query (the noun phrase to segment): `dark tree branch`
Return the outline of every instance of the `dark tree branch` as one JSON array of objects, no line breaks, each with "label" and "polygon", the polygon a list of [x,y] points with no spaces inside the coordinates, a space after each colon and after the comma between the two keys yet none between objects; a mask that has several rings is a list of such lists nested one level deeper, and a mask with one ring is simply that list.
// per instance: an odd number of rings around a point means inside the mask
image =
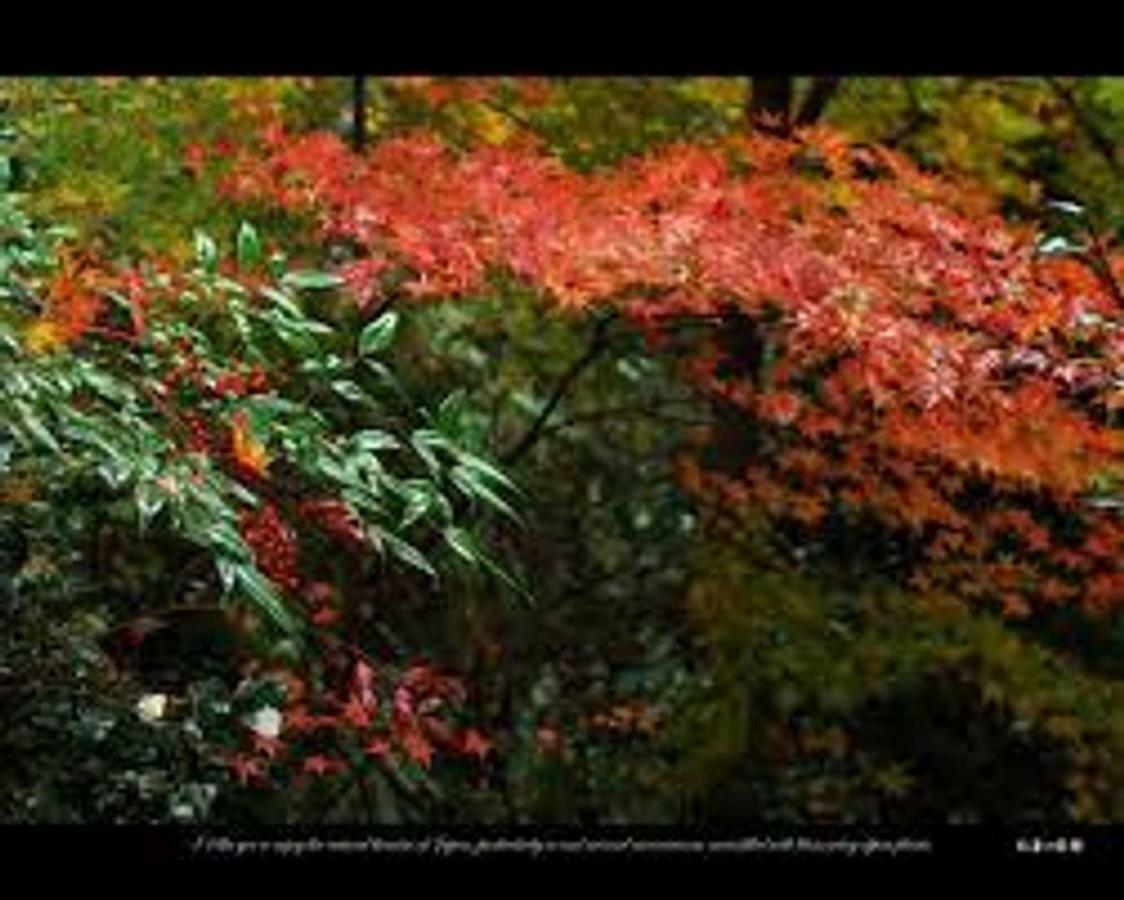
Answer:
[{"label": "dark tree branch", "polygon": [[591,340],[584,353],[573,362],[562,376],[546,404],[530,428],[518,442],[509,451],[502,455],[501,460],[504,464],[510,464],[518,460],[537,442],[546,426],[548,421],[565,394],[580,375],[600,354],[606,348],[608,328],[615,316],[609,315],[599,319],[593,329]]},{"label": "dark tree branch", "polygon": [[1048,77],[1047,83],[1073,115],[1075,120],[1086,136],[1115,173],[1119,174],[1123,171],[1117,157],[1115,144],[1099,127],[1077,100],[1072,91],[1055,77]]},{"label": "dark tree branch", "polygon": [[931,123],[932,118],[923,108],[918,97],[912,78],[907,76],[901,79],[904,88],[910,105],[906,120],[897,130],[883,141],[884,145],[894,148],[919,131],[927,124]]},{"label": "dark tree branch", "polygon": [[524,116],[493,99],[489,98],[482,101],[482,105],[499,113],[514,123],[522,129],[540,140],[547,140],[549,136]]},{"label": "dark tree branch", "polygon": [[362,313],[361,319],[363,323],[374,322],[391,309],[399,301],[401,294],[396,290],[374,307],[370,307]]},{"label": "dark tree branch", "polygon": [[[938,120],[937,116],[923,107],[917,94],[914,77],[906,76],[901,79],[910,104],[908,116],[904,124],[881,143],[894,149],[925,127],[936,124]],[[958,83],[954,92],[954,99],[958,99],[964,95],[978,79],[974,77],[964,77]]]},{"label": "dark tree branch", "polygon": [[842,79],[836,76],[815,77],[811,88],[803,103],[796,117],[796,123],[798,127],[811,125],[818,121],[828,104],[837,92]]},{"label": "dark tree branch", "polygon": [[632,416],[655,419],[685,426],[696,426],[712,424],[710,419],[681,417],[664,412],[663,409],[638,406],[633,405],[607,408],[574,415],[569,418],[543,429],[542,436],[582,424],[625,416]]},{"label": "dark tree branch", "polygon": [[1101,240],[1095,235],[1091,235],[1090,250],[1084,257],[1087,263],[1106,289],[1111,295],[1120,309],[1124,311],[1124,291],[1112,270],[1109,258]]}]

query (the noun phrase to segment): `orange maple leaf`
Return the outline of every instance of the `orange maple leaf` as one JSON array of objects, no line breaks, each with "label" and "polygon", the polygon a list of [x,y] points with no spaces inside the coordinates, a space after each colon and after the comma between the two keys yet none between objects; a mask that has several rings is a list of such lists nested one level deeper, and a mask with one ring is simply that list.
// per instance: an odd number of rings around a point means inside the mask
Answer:
[{"label": "orange maple leaf", "polygon": [[232,423],[232,454],[237,464],[247,471],[261,478],[267,477],[267,470],[271,460],[262,444],[255,439],[250,429],[248,420],[244,413],[238,412],[234,417]]}]

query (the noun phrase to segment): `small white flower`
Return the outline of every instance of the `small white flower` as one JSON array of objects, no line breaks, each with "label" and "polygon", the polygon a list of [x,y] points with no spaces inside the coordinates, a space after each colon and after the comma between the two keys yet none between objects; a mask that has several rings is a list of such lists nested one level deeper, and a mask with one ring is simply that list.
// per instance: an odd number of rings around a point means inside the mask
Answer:
[{"label": "small white flower", "polygon": [[266,706],[256,711],[243,719],[246,725],[260,736],[273,739],[279,736],[282,724],[282,715],[275,707]]},{"label": "small white flower", "polygon": [[137,714],[144,721],[150,723],[157,721],[163,717],[167,703],[167,695],[161,693],[144,695],[136,705]]}]

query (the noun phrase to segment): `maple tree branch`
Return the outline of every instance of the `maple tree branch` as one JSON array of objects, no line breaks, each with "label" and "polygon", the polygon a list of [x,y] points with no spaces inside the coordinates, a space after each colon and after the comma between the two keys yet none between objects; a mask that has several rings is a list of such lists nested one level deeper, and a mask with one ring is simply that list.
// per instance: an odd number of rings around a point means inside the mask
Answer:
[{"label": "maple tree branch", "polygon": [[547,402],[529,429],[511,449],[501,456],[501,461],[505,464],[510,464],[515,462],[531,449],[541,436],[549,419],[567,391],[585,369],[596,360],[607,345],[607,334],[609,326],[617,316],[613,313],[599,319],[594,327],[590,342],[583,354],[572,362],[563,374]]},{"label": "maple tree branch", "polygon": [[821,116],[828,105],[837,92],[842,80],[839,76],[825,76],[815,78],[809,92],[805,98],[796,117],[796,126],[806,126],[814,124]]},{"label": "maple tree branch", "polygon": [[1094,236],[1090,242],[1091,252],[1085,255],[1085,260],[1103,285],[1113,297],[1119,308],[1124,309],[1124,293],[1119,282],[1113,273],[1109,259],[1101,241]]}]

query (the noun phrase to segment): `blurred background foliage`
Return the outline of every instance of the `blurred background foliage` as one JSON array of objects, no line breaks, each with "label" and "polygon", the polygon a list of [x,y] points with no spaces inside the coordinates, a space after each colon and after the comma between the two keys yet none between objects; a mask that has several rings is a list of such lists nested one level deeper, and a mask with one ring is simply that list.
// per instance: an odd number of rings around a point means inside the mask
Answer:
[{"label": "blurred background foliage", "polygon": [[[1067,613],[1048,624],[1013,626],[941,597],[909,595],[869,575],[830,568],[794,573],[746,528],[729,528],[697,510],[675,485],[675,462],[692,430],[707,423],[709,413],[676,376],[674,347],[654,351],[616,321],[594,324],[543,311],[529,292],[513,283],[484,298],[408,309],[393,360],[407,393],[429,406],[459,391],[458,434],[469,445],[504,462],[523,492],[517,509],[525,526],[489,520],[489,536],[534,594],[534,605],[497,604],[486,580],[445,606],[395,623],[419,650],[465,674],[482,727],[495,737],[497,752],[482,783],[450,785],[453,815],[466,821],[970,822],[1120,819],[1124,812],[1124,719],[1118,663],[1124,652],[1120,623]],[[346,78],[213,79],[101,78],[0,80],[8,188],[24,195],[35,219],[67,224],[106,258],[128,262],[150,255],[186,261],[192,228],[230,239],[244,214],[215,191],[214,171],[189,166],[191,146],[249,142],[276,116],[292,131],[327,129],[350,136],[354,81]],[[190,735],[151,728],[131,713],[137,693],[107,674],[87,611],[50,600],[35,603],[8,601],[0,662],[7,758],[26,762],[4,770],[3,817],[8,820],[198,819],[212,814],[215,791],[221,815],[292,818],[293,810],[238,805],[238,790],[197,760]],[[1012,218],[1038,218],[1047,199],[1077,199],[1105,231],[1124,230],[1124,182],[1118,148],[1124,137],[1124,78],[892,78],[841,78],[820,114],[864,141],[894,145],[932,168],[971,176],[1001,195]],[[592,171],[669,141],[717,139],[745,128],[752,78],[497,79],[486,92],[453,78],[367,78],[366,126],[371,143],[416,127],[435,130],[457,146],[534,139],[574,167]],[[305,223],[274,217],[259,229],[292,253],[318,252]],[[27,572],[28,558],[12,550],[4,578]],[[796,106],[814,90],[813,78],[797,78]],[[2,501],[9,511],[23,502],[11,483]],[[119,556],[120,566],[162,565]]]}]

